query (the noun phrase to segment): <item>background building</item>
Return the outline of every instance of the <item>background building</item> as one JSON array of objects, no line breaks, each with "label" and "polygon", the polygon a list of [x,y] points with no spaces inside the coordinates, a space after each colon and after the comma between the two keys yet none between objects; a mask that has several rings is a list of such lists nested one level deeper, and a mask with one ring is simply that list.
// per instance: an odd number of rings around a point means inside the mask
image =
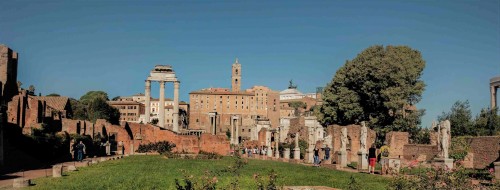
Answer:
[{"label": "background building", "polygon": [[278,92],[274,91],[267,87],[263,86],[255,86],[249,89],[241,91],[241,64],[236,60],[232,67],[231,90],[227,88],[208,88],[194,91],[189,94],[190,100],[189,129],[194,129],[203,130],[207,133],[218,134],[224,134],[229,131],[234,121],[232,118],[237,118],[235,124],[239,126],[238,130],[239,138],[250,138],[250,132],[255,129],[257,119],[268,119],[273,128],[279,127],[279,115],[280,117],[279,105],[280,101]]}]

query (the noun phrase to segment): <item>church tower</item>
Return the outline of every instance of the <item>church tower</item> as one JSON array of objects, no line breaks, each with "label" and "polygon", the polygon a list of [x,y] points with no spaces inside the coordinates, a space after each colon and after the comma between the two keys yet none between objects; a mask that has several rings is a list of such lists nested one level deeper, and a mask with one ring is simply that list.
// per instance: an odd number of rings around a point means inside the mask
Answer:
[{"label": "church tower", "polygon": [[232,69],[232,91],[235,92],[239,92],[241,88],[241,65],[239,63],[237,57],[234,64],[233,62]]}]

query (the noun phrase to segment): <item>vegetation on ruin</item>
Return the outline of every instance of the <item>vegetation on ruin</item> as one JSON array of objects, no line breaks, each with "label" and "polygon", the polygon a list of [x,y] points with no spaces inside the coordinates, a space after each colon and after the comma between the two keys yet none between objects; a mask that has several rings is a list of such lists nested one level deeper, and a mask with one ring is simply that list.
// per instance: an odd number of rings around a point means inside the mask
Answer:
[{"label": "vegetation on ruin", "polygon": [[472,115],[469,103],[466,99],[466,101],[456,101],[448,112],[443,112],[438,118],[439,121],[448,119],[452,125],[451,129],[451,133],[452,137],[457,136],[491,136],[500,134],[500,116],[498,113],[497,108],[492,109],[488,108],[483,108],[477,116],[473,120]]},{"label": "vegetation on ruin", "polygon": [[325,125],[335,124],[344,125],[358,123],[362,121],[367,121],[369,127],[376,130],[379,137],[377,143],[380,145],[385,134],[389,131],[405,131],[410,133],[412,139],[417,136],[421,131],[421,118],[425,110],[417,110],[413,107],[420,101],[425,85],[421,78],[425,63],[419,51],[406,46],[385,46],[377,45],[365,49],[352,60],[347,60],[344,66],[338,69],[331,82],[324,88],[323,95],[324,104],[316,113],[321,122]]},{"label": "vegetation on ruin", "polygon": [[144,144],[140,144],[137,150],[137,152],[142,153],[152,152],[156,152],[162,154],[169,152],[171,152],[172,148],[176,147],[176,145],[175,144],[168,141],[158,141],[160,142],[155,142]]},{"label": "vegetation on ruin", "polygon": [[74,114],[73,118],[75,119],[88,120],[94,122],[98,119],[104,119],[109,122],[113,124],[119,124],[120,115],[119,110],[106,103],[109,99],[107,93],[102,91],[89,91],[78,100],[74,99],[70,99],[70,103]]},{"label": "vegetation on ruin", "polygon": [[[81,168],[75,172],[65,172],[65,176],[61,178],[45,178],[35,179],[33,189],[176,189],[175,178],[182,182],[185,176],[190,177],[194,180],[216,180],[217,190],[235,186],[239,189],[258,189],[259,185],[258,180],[262,180],[264,186],[269,185],[269,177],[272,169],[277,177],[275,183],[277,187],[285,185],[304,186],[326,186],[344,189],[348,188],[351,175],[356,181],[361,182],[366,189],[386,189],[389,179],[381,176],[357,173],[349,173],[341,171],[273,161],[255,160],[249,160],[241,159],[239,166],[235,165],[235,157],[225,157],[219,160],[175,159],[166,159],[162,156],[131,156],[120,160],[103,162],[86,168]],[[237,184],[234,184],[235,175],[234,170],[239,167],[239,176]],[[228,172],[221,172],[223,170]]]}]

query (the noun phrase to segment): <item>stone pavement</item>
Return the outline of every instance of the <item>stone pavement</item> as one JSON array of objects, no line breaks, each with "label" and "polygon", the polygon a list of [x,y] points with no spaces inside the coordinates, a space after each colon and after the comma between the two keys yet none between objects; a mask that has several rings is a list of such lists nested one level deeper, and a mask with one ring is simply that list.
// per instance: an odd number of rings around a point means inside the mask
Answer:
[{"label": "stone pavement", "polygon": [[[33,170],[23,171],[6,174],[0,176],[0,189],[9,189],[13,187],[14,179],[22,178],[31,180],[42,177],[52,177],[52,167],[48,168]],[[68,166],[74,166],[77,168],[84,167],[101,162],[110,160],[114,160],[119,159],[123,157],[122,155],[115,155],[115,156],[88,158],[85,159],[81,162],[74,161],[59,163],[63,165],[63,171],[68,171]]]}]

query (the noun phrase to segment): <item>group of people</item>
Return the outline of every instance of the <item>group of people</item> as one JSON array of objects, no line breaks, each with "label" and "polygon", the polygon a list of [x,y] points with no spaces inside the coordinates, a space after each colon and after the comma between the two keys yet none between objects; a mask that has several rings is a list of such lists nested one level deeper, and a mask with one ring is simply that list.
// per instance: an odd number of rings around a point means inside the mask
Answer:
[{"label": "group of people", "polygon": [[[316,145],[313,151],[314,153],[313,155],[314,161],[313,165],[317,167],[319,167],[321,162],[320,157],[319,158],[320,154],[319,155],[320,150]],[[331,150],[329,146],[327,144],[325,148],[321,148],[323,149],[325,153],[324,158],[324,160],[329,160],[330,158],[330,152]]]},{"label": "group of people", "polygon": [[254,147],[248,146],[250,147],[244,147],[246,148],[242,149],[242,154],[247,154],[248,157],[252,157],[252,155],[267,155],[267,151],[271,151],[271,149],[269,149],[266,147]]}]

